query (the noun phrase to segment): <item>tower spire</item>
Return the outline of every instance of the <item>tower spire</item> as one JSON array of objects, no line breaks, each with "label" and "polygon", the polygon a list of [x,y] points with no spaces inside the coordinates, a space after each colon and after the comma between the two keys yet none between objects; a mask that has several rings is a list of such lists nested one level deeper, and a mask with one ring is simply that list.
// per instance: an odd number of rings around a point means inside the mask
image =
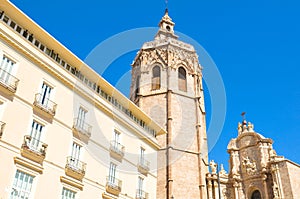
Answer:
[{"label": "tower spire", "polygon": [[166,3],[165,7],[166,5],[165,13],[168,13],[168,0],[165,0],[165,5]]},{"label": "tower spire", "polygon": [[175,23],[174,23],[169,15],[168,8],[168,0],[166,0],[166,7],[164,15],[160,21],[158,25],[160,29],[159,30],[157,35],[160,39],[162,37],[160,36],[167,37],[172,37],[177,39],[179,37],[175,35],[174,30]]}]

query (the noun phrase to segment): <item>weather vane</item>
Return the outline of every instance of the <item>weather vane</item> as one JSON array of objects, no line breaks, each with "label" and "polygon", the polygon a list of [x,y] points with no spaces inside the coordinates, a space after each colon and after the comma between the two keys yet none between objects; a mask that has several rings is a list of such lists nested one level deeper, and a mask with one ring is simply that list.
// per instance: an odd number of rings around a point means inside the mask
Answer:
[{"label": "weather vane", "polygon": [[246,112],[242,112],[241,115],[243,119],[244,120],[245,120],[245,116]]},{"label": "weather vane", "polygon": [[168,0],[165,0],[166,8],[167,10],[168,8]]}]

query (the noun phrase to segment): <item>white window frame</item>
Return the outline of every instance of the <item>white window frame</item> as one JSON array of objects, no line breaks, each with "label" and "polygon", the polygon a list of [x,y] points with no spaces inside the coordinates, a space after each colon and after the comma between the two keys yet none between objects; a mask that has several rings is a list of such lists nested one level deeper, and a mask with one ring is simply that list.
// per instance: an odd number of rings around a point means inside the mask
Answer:
[{"label": "white window frame", "polygon": [[[2,50],[0,50],[0,65],[3,59],[3,55],[4,56],[11,60],[14,64],[11,71],[9,72],[11,76],[12,74],[14,77],[16,73],[19,66],[19,61],[12,56],[7,52]],[[1,64],[0,67],[1,69]]]},{"label": "white window frame", "polygon": [[77,121],[76,125],[81,128],[84,128],[84,126],[87,120],[88,112],[88,108],[87,110],[84,106],[80,105],[78,109],[77,115],[77,119],[76,123]]},{"label": "white window frame", "polygon": [[10,191],[8,194],[9,195],[8,198],[11,199],[17,199],[20,197],[18,196],[15,197],[11,195],[13,191],[13,189],[17,190],[19,189],[16,189],[14,184],[15,184],[16,177],[18,170],[21,173],[23,173],[28,176],[31,176],[32,177],[32,181],[28,197],[26,198],[30,199],[28,198],[33,198],[32,196],[34,195],[35,191],[35,187],[37,178],[36,175],[31,172],[24,171],[23,169],[18,168],[16,169],[15,170],[14,175],[12,177],[12,183]]},{"label": "white window frame", "polygon": [[[66,188],[68,187],[63,186],[61,190],[61,198],[64,199],[76,199],[77,197],[77,192],[72,189]],[[69,196],[65,196],[63,195],[64,191],[65,190],[66,190],[73,193],[74,195],[74,197],[70,198]]]}]

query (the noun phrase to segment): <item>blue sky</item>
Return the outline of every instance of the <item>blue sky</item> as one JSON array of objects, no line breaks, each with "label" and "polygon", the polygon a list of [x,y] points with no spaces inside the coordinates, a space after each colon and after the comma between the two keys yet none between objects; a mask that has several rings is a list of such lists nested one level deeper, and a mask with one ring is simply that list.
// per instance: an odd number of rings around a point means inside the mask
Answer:
[{"label": "blue sky", "polygon": [[[293,161],[300,163],[300,113],[300,87],[299,69],[300,65],[300,24],[300,3],[295,0],[261,0],[243,1],[233,0],[189,1],[175,1],[169,0],[169,13],[176,24],[175,29],[187,35],[197,41],[210,55],[216,64],[224,81],[227,99],[227,110],[224,128],[216,145],[210,153],[210,159],[228,165],[227,145],[230,139],[237,136],[237,124],[241,119],[240,112],[247,112],[246,119],[254,123],[256,131],[274,140],[274,147],[279,155],[283,155]],[[80,58],[84,60],[91,50],[104,40],[116,34],[129,29],[145,27],[156,27],[164,12],[165,4],[164,0],[140,1],[101,1],[97,0],[73,1],[61,1],[57,0],[45,1],[34,0],[30,1],[12,0],[12,2],[64,45]],[[130,69],[130,65],[135,55],[135,51],[121,57],[112,64],[111,71],[102,75],[113,84],[125,73]],[[206,90],[207,115],[209,119],[211,113],[209,95]],[[97,71],[97,66],[92,67]],[[198,58],[201,60],[201,53]]]}]

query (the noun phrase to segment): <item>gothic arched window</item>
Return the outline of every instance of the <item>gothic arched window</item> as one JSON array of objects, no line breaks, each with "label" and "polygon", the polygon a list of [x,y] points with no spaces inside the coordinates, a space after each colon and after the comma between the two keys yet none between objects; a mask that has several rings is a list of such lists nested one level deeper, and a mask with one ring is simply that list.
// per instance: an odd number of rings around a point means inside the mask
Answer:
[{"label": "gothic arched window", "polygon": [[135,94],[135,98],[137,98],[139,93],[140,93],[140,76],[138,75],[136,79],[136,83]]},{"label": "gothic arched window", "polygon": [[187,91],[187,82],[186,75],[186,71],[183,67],[179,67],[178,72],[178,86],[179,90],[183,91]]},{"label": "gothic arched window", "polygon": [[156,65],[157,66],[153,67],[152,72],[152,90],[156,90],[160,89],[161,81],[161,71],[160,67]]},{"label": "gothic arched window", "polygon": [[261,195],[259,191],[257,190],[256,190],[252,193],[251,198],[252,199],[261,199]]}]

